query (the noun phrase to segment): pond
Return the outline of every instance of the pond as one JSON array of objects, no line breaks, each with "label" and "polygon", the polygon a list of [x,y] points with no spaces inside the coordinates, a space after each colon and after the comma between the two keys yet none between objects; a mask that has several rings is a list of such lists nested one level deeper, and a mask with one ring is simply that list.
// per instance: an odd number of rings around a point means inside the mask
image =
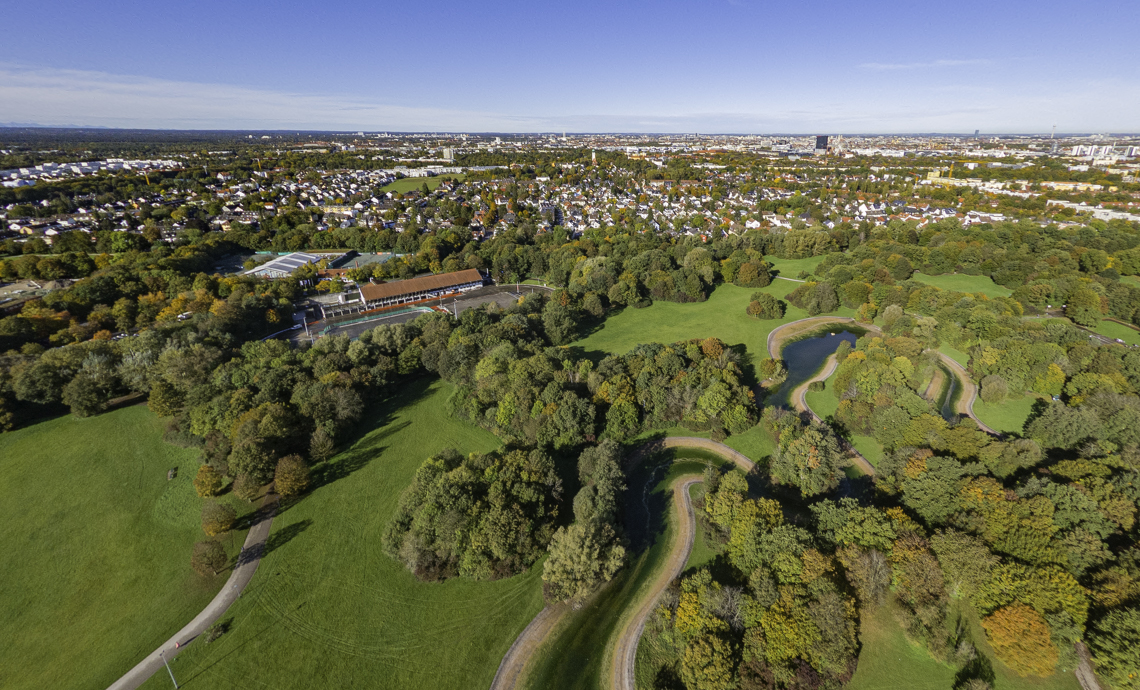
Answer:
[{"label": "pond", "polygon": [[791,392],[818,372],[827,357],[834,353],[842,341],[847,341],[853,348],[857,339],[861,335],[846,329],[841,329],[789,343],[783,347],[781,354],[788,370],[788,377],[775,392],[770,395],[765,404],[774,406],[791,407],[790,398]]}]

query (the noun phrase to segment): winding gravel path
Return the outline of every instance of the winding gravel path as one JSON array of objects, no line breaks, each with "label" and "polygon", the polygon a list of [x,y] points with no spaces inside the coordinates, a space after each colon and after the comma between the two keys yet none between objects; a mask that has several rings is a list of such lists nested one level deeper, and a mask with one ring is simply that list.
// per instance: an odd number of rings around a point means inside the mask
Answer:
[{"label": "winding gravel path", "polygon": [[[681,477],[677,481],[685,480],[683,491],[675,481],[674,486],[674,502],[683,501],[688,519],[683,519],[678,539],[674,542],[663,573],[654,580],[653,588],[642,596],[643,606],[621,631],[615,651],[612,673],[615,686],[633,688],[633,672],[637,649],[645,622],[652,611],[660,594],[677,575],[673,573],[678,559],[682,570],[691,552],[694,519],[688,495],[688,487],[693,483],[701,481],[700,477]],[[504,657],[492,683],[491,690],[512,690],[517,687],[531,658],[561,621],[573,609],[567,604],[548,604],[521,633]],[[723,444],[708,439],[693,437],[668,437],[644,443],[628,459],[627,471],[635,467],[646,457],[661,450],[680,447],[695,448],[710,451],[730,460],[747,472],[753,469],[754,463],[743,454]],[[627,679],[628,685],[618,685],[619,679]],[[687,542],[679,539],[688,530]],[[642,609],[647,607],[649,612],[642,616]]]},{"label": "winding gravel path", "polygon": [[[839,364],[834,353],[826,359],[822,370],[813,377],[796,388],[792,393],[791,397],[794,408],[799,412],[807,412],[817,423],[824,423],[817,413],[809,407],[806,401],[806,394],[810,384],[816,381],[824,381],[832,375]],[[868,460],[860,453],[845,439],[837,436],[840,444],[849,455],[854,465],[866,475],[871,476],[875,474],[874,468]]]},{"label": "winding gravel path", "polygon": [[135,690],[156,673],[163,670],[163,656],[168,663],[190,643],[216,622],[239,597],[254,575],[264,553],[272,522],[279,500],[277,495],[271,494],[266,496],[256,514],[258,521],[251,526],[238,561],[226,583],[210,603],[187,625],[110,686],[107,690]]},{"label": "winding gravel path", "polygon": [[978,394],[978,389],[966,369],[956,361],[942,352],[937,352],[943,363],[956,377],[963,388],[963,393],[958,401],[956,412],[967,416],[975,422],[982,431],[994,436],[1002,436],[1002,434],[982,422],[976,415],[973,408]]}]

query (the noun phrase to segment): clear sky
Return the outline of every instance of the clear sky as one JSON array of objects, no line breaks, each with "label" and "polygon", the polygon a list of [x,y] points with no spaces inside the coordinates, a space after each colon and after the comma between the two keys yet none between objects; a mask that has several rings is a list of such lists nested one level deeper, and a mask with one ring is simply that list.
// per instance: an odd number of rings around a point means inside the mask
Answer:
[{"label": "clear sky", "polygon": [[768,133],[989,132],[1102,132],[1140,132],[1140,2],[1132,0],[1075,3],[1056,0],[966,0],[955,2],[872,0],[775,2],[756,0],[562,2],[199,0],[187,2],[116,0],[0,0],[0,123],[160,128],[438,131],[703,132]]}]

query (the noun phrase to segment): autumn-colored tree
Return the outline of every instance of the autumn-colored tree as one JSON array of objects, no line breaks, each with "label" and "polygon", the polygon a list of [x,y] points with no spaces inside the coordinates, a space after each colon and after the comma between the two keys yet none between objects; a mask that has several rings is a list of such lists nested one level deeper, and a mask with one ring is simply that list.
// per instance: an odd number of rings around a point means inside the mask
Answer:
[{"label": "autumn-colored tree", "polygon": [[183,403],[182,396],[175,387],[163,380],[157,380],[151,386],[148,401],[148,406],[158,417],[166,417],[174,415],[181,407]]},{"label": "autumn-colored tree", "polygon": [[232,488],[235,495],[243,500],[252,501],[260,494],[261,488],[261,484],[249,474],[238,474],[233,483]]},{"label": "autumn-colored tree", "polygon": [[196,491],[199,497],[209,497],[218,495],[221,491],[224,485],[224,478],[218,471],[208,464],[203,464],[199,468],[193,482]]},{"label": "autumn-colored tree", "polygon": [[1043,677],[1052,674],[1058,659],[1058,653],[1052,642],[1048,625],[1042,616],[1025,604],[1018,603],[999,609],[981,621],[989,640],[999,658],[1022,676],[1034,675]]},{"label": "autumn-colored tree", "polygon": [[299,495],[307,489],[310,483],[309,468],[299,454],[292,454],[279,459],[275,474],[275,484],[277,493],[284,497],[291,497]]},{"label": "autumn-colored tree", "polygon": [[228,560],[222,545],[213,540],[207,540],[196,543],[193,548],[191,563],[193,569],[199,574],[205,576],[211,574],[215,575],[226,566]]},{"label": "autumn-colored tree", "polygon": [[1098,667],[1098,672],[1105,674],[1117,690],[1140,690],[1140,663],[1137,663],[1137,651],[1140,647],[1140,608],[1128,608],[1111,612],[1095,625],[1089,636],[1089,643],[1094,652]]},{"label": "autumn-colored tree", "polygon": [[686,647],[681,660],[681,675],[686,688],[693,690],[729,690],[737,687],[734,668],[733,651],[730,643],[716,635],[703,635],[690,642]]},{"label": "autumn-colored tree", "polygon": [[237,517],[236,513],[233,508],[210,500],[203,506],[201,520],[203,530],[207,535],[212,537],[226,532],[232,529]]}]

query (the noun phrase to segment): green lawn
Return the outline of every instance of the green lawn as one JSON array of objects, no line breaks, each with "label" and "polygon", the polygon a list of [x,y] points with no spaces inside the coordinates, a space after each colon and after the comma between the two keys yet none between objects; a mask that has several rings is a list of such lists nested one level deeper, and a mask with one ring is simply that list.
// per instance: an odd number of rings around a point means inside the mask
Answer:
[{"label": "green lawn", "polygon": [[987,403],[978,398],[974,405],[974,412],[980,420],[989,426],[1001,432],[1010,432],[1021,434],[1025,423],[1031,413],[1032,409],[1038,398],[1030,393],[1020,397],[1008,399],[1000,403],[994,404]]},{"label": "green lawn", "polygon": [[[781,298],[796,288],[797,283],[776,280],[766,288],[744,288],[731,285],[719,285],[706,302],[685,304],[658,301],[643,309],[625,308],[619,313],[609,317],[597,331],[573,344],[589,351],[623,354],[639,344],[649,342],[668,344],[682,340],[715,336],[731,346],[744,345],[746,362],[757,363],[766,357],[767,335],[782,324],[808,317],[807,312],[789,304],[783,320],[761,320],[748,316],[745,311],[751,295],[759,290]],[[841,308],[834,315],[854,316],[853,310]]]},{"label": "green lawn", "polygon": [[[717,456],[694,449],[673,449],[666,469],[659,462],[650,468],[644,463],[630,475],[626,519],[635,544],[631,562],[604,589],[567,617],[535,654],[533,664],[529,667],[522,687],[539,689],[608,687],[610,654],[622,625],[638,604],[640,592],[654,579],[665,561],[677,527],[677,517],[672,509],[672,494],[668,486],[679,476],[701,474],[710,462],[716,464],[725,462]],[[653,540],[647,548],[637,548],[646,539]],[[643,505],[651,506],[649,514],[644,511]],[[645,524],[653,525],[647,533]]]},{"label": "green lawn", "polygon": [[948,356],[963,367],[968,367],[969,361],[969,355],[954,348],[947,344],[942,344],[938,349],[938,351]]},{"label": "green lawn", "polygon": [[[163,423],[144,406],[133,406],[86,419],[65,416],[0,436],[0,550],[5,554],[0,579],[0,688],[105,688],[192,619],[210,601],[228,574],[202,579],[189,568],[192,544],[205,537],[200,528],[201,503],[192,486],[199,453],[166,444],[162,439]],[[245,534],[222,539],[232,555],[240,546]],[[167,481],[167,470],[178,466],[177,479]]]},{"label": "green lawn", "polygon": [[[448,416],[445,404],[455,388],[443,382],[422,380],[408,383],[392,402],[376,405],[361,426],[367,433],[332,460],[332,480],[275,519],[273,534],[286,541],[267,556],[243,598],[226,614],[233,617],[233,630],[212,644],[194,644],[173,664],[180,683],[186,688],[455,688],[488,688],[504,654],[524,627],[543,608],[539,563],[522,575],[489,583],[456,578],[440,583],[423,583],[381,550],[381,538],[401,495],[426,457],[450,446],[464,452],[488,452],[501,444],[493,435]],[[169,686],[169,678],[159,673],[145,687],[163,690]]]},{"label": "green lawn", "polygon": [[917,271],[912,276],[912,280],[951,291],[974,293],[981,293],[991,298],[1000,297],[1007,297],[1013,294],[1011,290],[995,283],[987,276],[974,276],[962,274],[927,275]]},{"label": "green lawn", "polygon": [[770,255],[763,258],[776,269],[781,277],[788,278],[797,279],[798,274],[802,271],[812,274],[825,257],[821,256],[812,257],[801,259],[781,259]]},{"label": "green lawn", "polygon": [[[806,404],[823,419],[834,414],[838,406],[838,401],[833,392],[833,377],[829,377],[825,382],[825,391],[808,391],[805,396]],[[855,449],[866,458],[872,466],[877,467],[884,456],[881,445],[872,437],[857,435],[852,435],[848,440]]]},{"label": "green lawn", "polygon": [[[711,563],[720,552],[719,545],[712,543],[706,536],[705,531],[701,526],[699,518],[696,524],[696,531],[693,548],[689,559],[686,564],[686,570],[696,570]],[[704,496],[705,488],[703,483],[693,484],[689,489],[690,497],[694,503]]]},{"label": "green lawn", "polygon": [[[443,181],[444,176],[424,177],[406,177],[395,181],[381,188],[381,192],[390,192],[404,193],[415,190],[420,190],[425,182],[430,190],[435,190]],[[457,179],[461,179],[465,176],[461,174],[450,174],[447,176]]]},{"label": "green lawn", "polygon": [[1106,337],[1123,340],[1127,345],[1135,345],[1140,344],[1140,332],[1125,325],[1107,320],[1101,320],[1095,329],[1095,332]]}]

